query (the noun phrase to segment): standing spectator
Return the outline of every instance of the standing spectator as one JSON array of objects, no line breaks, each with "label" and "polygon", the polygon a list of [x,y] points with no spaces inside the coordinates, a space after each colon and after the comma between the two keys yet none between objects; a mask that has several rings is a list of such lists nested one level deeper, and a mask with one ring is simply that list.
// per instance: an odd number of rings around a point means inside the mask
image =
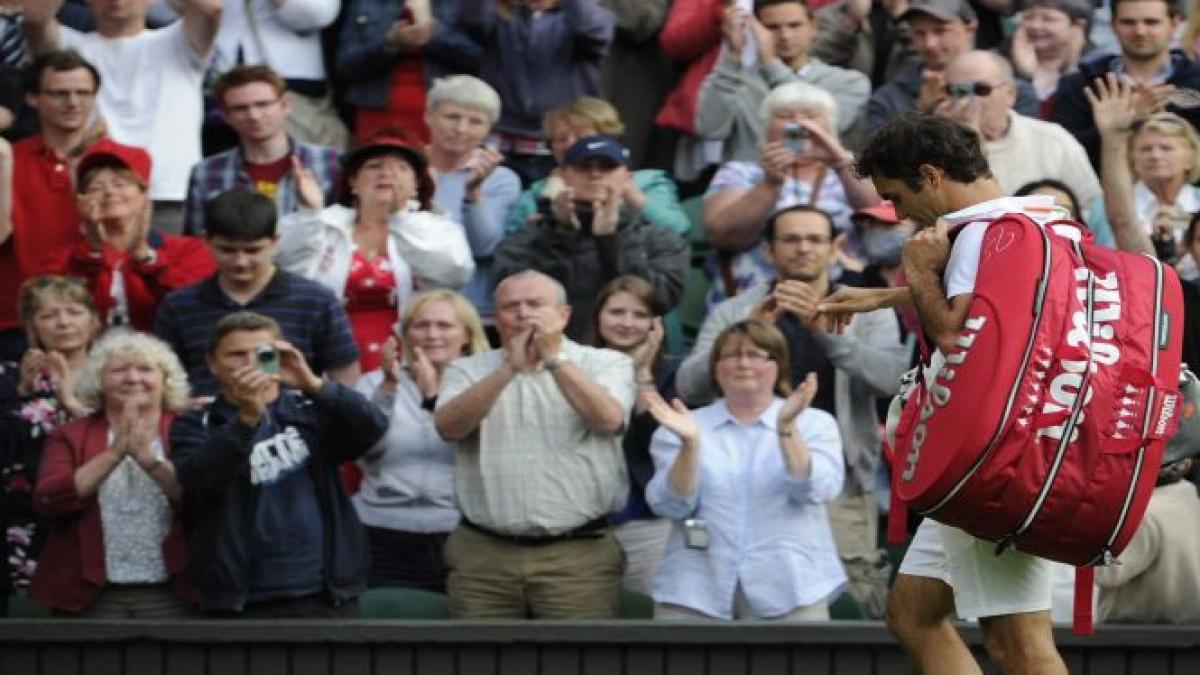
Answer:
[{"label": "standing spectator", "polygon": [[[825,64],[809,55],[809,49],[816,33],[816,26],[803,0],[761,0],[755,4],[755,14],[751,15],[732,9],[726,11],[723,29],[726,48],[713,71],[706,77],[701,87],[695,130],[699,138],[724,140],[723,160],[753,161],[758,157],[764,126],[761,111],[762,102],[774,87],[791,82],[806,82],[827,92],[835,99],[837,110],[837,132],[844,138],[855,125],[870,94],[870,82],[859,72]],[[755,35],[757,62],[747,66],[742,64],[741,55],[746,44],[747,29]]]},{"label": "standing spectator", "polygon": [[1102,197],[1099,180],[1089,162],[1085,150],[1073,136],[1059,125],[1019,114],[1012,109],[1017,93],[1012,67],[1007,60],[993,52],[974,50],[960,55],[947,66],[944,76],[950,95],[937,107],[939,112],[980,134],[984,152],[994,177],[1006,194],[1011,194],[1019,187],[1031,181],[1046,178],[1057,179],[1069,185],[1082,204],[1085,214],[1101,207]]},{"label": "standing spectator", "polygon": [[150,228],[153,206],[148,194],[151,177],[151,157],[143,150],[104,139],[91,145],[76,167],[76,190],[84,240],[51,253],[42,266],[42,272],[80,277],[87,281],[103,324],[107,326],[131,326],[138,331],[149,331],[153,326],[159,305],[169,292],[198,281],[216,270],[214,260],[200,239],[163,234]]},{"label": "standing spectator", "polygon": [[344,102],[355,110],[355,138],[362,140],[389,126],[398,125],[423,142],[429,140],[425,117],[428,106],[426,90],[437,78],[458,73],[477,73],[483,56],[480,46],[459,27],[462,21],[461,0],[438,0],[430,5],[429,0],[414,0],[399,3],[388,0],[349,0],[345,5],[345,15],[336,51],[336,66]]},{"label": "standing spectator", "polygon": [[280,219],[281,236],[275,262],[283,269],[324,284],[344,302],[361,356],[360,366],[364,372],[379,367],[382,347],[407,301],[417,289],[439,287],[460,288],[475,271],[470,249],[461,225],[432,210],[434,186],[425,156],[401,136],[380,134],[347,153],[344,160],[343,202],[322,209],[321,193],[310,177],[303,179],[309,186],[302,188],[306,208]]},{"label": "standing spectator", "polygon": [[[506,223],[506,230],[511,233],[521,229],[538,213],[540,200],[551,200],[564,187],[562,176],[565,152],[581,138],[597,135],[605,135],[620,138],[625,134],[625,126],[615,107],[607,101],[592,97],[582,97],[549,111],[543,119],[543,130],[557,166],[548,177],[534,182],[523,192],[510,211]],[[691,228],[691,221],[681,206],[674,181],[667,172],[656,169],[637,169],[630,172],[630,180],[623,186],[622,195],[627,207],[638,211],[650,223],[686,236]],[[635,166],[630,155],[626,162],[627,166]]]},{"label": "standing spectator", "polygon": [[[898,73],[886,84],[875,90],[868,104],[864,119],[864,133],[872,135],[897,114],[916,109],[931,113],[946,95],[944,71],[948,64],[963,53],[972,49],[975,41],[978,21],[975,11],[966,0],[914,0],[900,18],[908,25],[913,45],[920,57],[920,63],[911,65]],[[1017,97],[1013,107],[1021,114],[1038,117],[1039,107],[1037,96],[1028,82],[1017,80]]]},{"label": "standing spectator", "polygon": [[358,353],[342,302],[326,287],[278,268],[272,260],[277,244],[275,207],[272,200],[261,194],[240,187],[210,200],[206,206],[206,243],[218,265],[215,275],[169,295],[160,307],[154,330],[179,356],[198,395],[213,395],[218,387],[206,360],[208,341],[215,324],[224,316],[245,309],[272,317],[282,328],[284,338],[303,353],[306,361],[317,372],[350,387],[359,379]]},{"label": "standing spectator", "polygon": [[1120,45],[1120,53],[1107,55],[1081,63],[1079,72],[1061,78],[1052,110],[1050,120],[1063,126],[1075,136],[1087,150],[1094,167],[1100,167],[1100,133],[1095,124],[1085,90],[1097,79],[1111,72],[1131,82],[1137,95],[1137,120],[1142,120],[1154,113],[1170,109],[1187,120],[1195,128],[1200,128],[1200,107],[1191,105],[1175,107],[1170,102],[1172,89],[1200,90],[1200,65],[1192,61],[1180,50],[1170,48],[1179,22],[1179,6],[1172,0],[1112,0],[1113,28]]},{"label": "standing spectator", "polygon": [[655,586],[656,619],[722,618],[816,621],[829,619],[828,603],[846,583],[823,504],[839,494],[843,476],[841,445],[835,421],[826,413],[808,408],[819,387],[812,373],[794,391],[789,381],[788,345],[782,333],[763,322],[752,320],[732,324],[717,337],[708,363],[720,400],[691,413],[678,398],[669,405],[655,393],[648,394],[650,411],[662,426],[655,434],[650,448],[657,468],[645,494],[653,511],[675,522]]},{"label": "standing spectator", "polygon": [[503,347],[451,363],[444,374],[434,419],[439,435],[455,444],[456,496],[463,520],[445,544],[450,608],[454,618],[615,618],[622,578],[623,554],[608,528],[608,516],[623,505],[628,490],[620,438],[634,400],[633,368],[629,357],[612,351],[579,346],[562,334],[571,310],[562,285],[539,272],[524,272],[502,280],[496,288],[497,326]]},{"label": "standing spectator", "polygon": [[503,106],[495,132],[499,140],[498,150],[506,154],[508,166],[518,173],[525,185],[545,176],[555,167],[539,126],[543,115],[553,107],[582,96],[601,96],[600,82],[602,65],[613,37],[615,20],[612,13],[593,0],[462,0],[462,24],[479,42],[488,56],[482,63],[481,76],[499,93]]},{"label": "standing spectator", "polygon": [[166,436],[173,420],[188,404],[188,383],[184,371],[169,347],[149,335],[120,331],[99,342],[91,352],[77,388],[83,403],[96,413],[56,428],[46,441],[34,498],[35,512],[53,523],[29,595],[62,614],[101,619],[160,619],[192,616],[195,591],[189,576],[187,544],[180,507],[182,491],[169,464],[175,449]]},{"label": "standing spectator", "polygon": [[381,368],[364,376],[355,388],[382,409],[389,418],[388,432],[358,461],[364,472],[360,490],[352,499],[366,530],[371,556],[368,587],[401,586],[445,593],[446,570],[443,553],[446,537],[457,527],[460,517],[454,498],[453,446],[440,438],[435,427],[433,413],[444,372],[452,360],[485,352],[489,347],[478,315],[464,296],[447,289],[436,289],[415,295],[405,309],[397,332],[384,346]]},{"label": "standing spectator", "polygon": [[625,150],[616,140],[608,136],[597,135],[581,138],[565,154],[564,189],[543,206],[543,220],[507,237],[496,251],[495,266],[497,277],[501,279],[527,269],[538,270],[559,281],[566,289],[567,301],[573,309],[565,331],[570,338],[581,341],[589,329],[597,292],[609,281],[625,273],[640,276],[653,283],[659,302],[665,307],[674,307],[681,297],[690,261],[689,245],[675,233],[654,226],[624,206],[622,190],[629,180]]},{"label": "standing spectator", "polygon": [[58,23],[54,16],[63,0],[46,0],[26,4],[26,26],[31,45],[39,53],[59,47],[76,49],[98,69],[107,85],[99,91],[98,107],[114,140],[133,146],[147,148],[158,167],[149,195],[155,202],[154,229],[173,234],[181,233],[188,175],[192,166],[201,159],[200,132],[203,120],[201,84],[218,26],[224,0],[183,0],[183,19],[163,29],[147,30],[145,20],[147,2],[93,3],[97,16],[97,32],[84,34]]},{"label": "standing spectator", "polygon": [[38,553],[45,535],[45,526],[35,518],[33,511],[33,489],[36,482],[45,438],[53,429],[73,419],[85,417],[89,412],[78,399],[75,389],[94,339],[98,336],[100,325],[88,290],[80,280],[57,277],[32,278],[22,285],[18,299],[22,325],[31,337],[31,344],[18,365],[0,364],[0,371],[17,375],[14,385],[20,397],[13,408],[0,411],[0,535],[0,553],[4,562],[0,567],[0,615],[5,615],[8,598],[14,588],[27,588],[36,569]]},{"label": "standing spectator", "polygon": [[817,35],[812,47],[812,54],[826,63],[859,71],[869,78],[873,89],[881,87],[896,77],[898,73],[918,63],[909,36],[900,19],[910,3],[906,0],[838,0],[815,11]]},{"label": "standing spectator", "polygon": [[0,194],[7,190],[8,202],[0,204],[0,359],[17,359],[25,337],[17,327],[16,297],[22,281],[35,275],[49,254],[77,242],[81,238],[72,177],[74,158],[95,140],[89,130],[100,82],[99,72],[76,52],[50,52],[38,57],[28,72],[25,96],[36,111],[41,133],[14,144],[9,154],[7,144],[0,143]]},{"label": "standing spectator", "polygon": [[1021,21],[1009,44],[1009,56],[1019,76],[1030,80],[1041,103],[1039,118],[1045,119],[1049,116],[1055,92],[1062,76],[1077,71],[1082,56],[1087,50],[1087,30],[1094,5],[1088,0],[1024,0],[1021,5]]},{"label": "standing spectator", "polygon": [[455,75],[436,81],[428,94],[425,117],[432,136],[426,151],[436,184],[434,203],[463,227],[475,261],[475,272],[461,291],[482,316],[485,326],[493,323],[492,295],[495,283],[492,273],[492,257],[504,234],[505,218],[520,192],[520,179],[512,170],[500,165],[504,156],[483,143],[500,114],[500,100],[494,89],[472,75]]},{"label": "standing spectator", "polygon": [[332,200],[340,180],[339,151],[331,147],[309,144],[289,134],[284,124],[297,99],[297,93],[288,91],[285,81],[270,66],[237,66],[224,73],[213,85],[213,94],[225,120],[237,135],[237,147],[204,159],[191,169],[185,212],[184,233],[201,237],[205,234],[204,205],[210,199],[235,187],[252,188],[273,199],[281,216],[291,213],[301,206],[298,173],[303,172],[315,178],[327,202]]},{"label": "standing spectator", "polygon": [[224,73],[242,64],[264,66],[273,70],[285,79],[290,98],[287,114],[287,134],[297,141],[343,149],[349,140],[348,132],[334,107],[325,66],[321,38],[322,30],[330,26],[339,13],[340,0],[242,0],[224,3],[210,65],[212,72]]},{"label": "standing spectator", "polygon": [[622,441],[630,486],[629,494],[623,508],[612,516],[613,533],[625,552],[624,587],[648,595],[652,594],[654,581],[663,556],[670,525],[669,521],[656,515],[646,503],[645,490],[655,470],[650,453],[651,438],[659,424],[648,411],[650,393],[654,392],[663,397],[675,397],[674,378],[680,360],[663,353],[664,330],[662,320],[664,312],[651,284],[641,277],[626,275],[614,279],[603,287],[597,297],[593,327],[595,346],[625,353],[633,359],[638,392],[635,407]]},{"label": "standing spectator", "polygon": [[691,405],[706,405],[714,397],[712,370],[714,344],[727,327],[748,319],[760,319],[775,326],[786,338],[791,370],[781,365],[784,382],[800,384],[811,372],[817,384],[812,406],[837,418],[845,462],[844,492],[828,506],[837,548],[851,581],[851,592],[874,617],[881,617],[886,600],[889,569],[877,545],[878,511],[874,488],[881,457],[880,420],[874,401],[879,397],[891,395],[909,362],[895,314],[889,309],[862,314],[840,335],[823,330],[815,313],[816,304],[835,289],[828,272],[836,257],[833,222],[828,215],[810,206],[794,205],[772,216],[765,227],[763,251],[777,275],[716,306],[705,319],[693,349],[680,367],[675,383],[680,395]]},{"label": "standing spectator", "polygon": [[[836,139],[837,109],[830,93],[806,83],[797,82],[778,86],[762,102],[764,141],[759,162],[733,161],[723,165],[710,185],[704,199],[704,225],[709,239],[718,250],[708,272],[714,280],[706,300],[710,307],[740,291],[773,278],[775,272],[760,246],[764,226],[771,213],[796,204],[808,204],[830,215],[839,231],[847,231],[852,211],[869,207],[881,201],[869,182],[854,175],[852,156]],[[804,138],[785,139],[786,131]]]},{"label": "standing spectator", "polygon": [[188,493],[195,519],[192,563],[203,609],[212,615],[252,618],[351,618],[359,615],[357,596],[365,586],[368,561],[364,532],[338,477],[338,462],[359,458],[382,437],[388,425],[384,413],[353,390],[314,375],[299,350],[284,340],[279,324],[268,317],[250,312],[237,312],[220,319],[213,332],[207,357],[222,390],[214,403],[181,417],[171,430],[174,472]]},{"label": "standing spectator", "polygon": [[658,38],[671,4],[671,0],[600,0],[614,14],[616,23],[615,35],[603,69],[601,88],[629,127],[623,139],[630,152],[630,163],[634,166],[647,166],[663,169],[670,167],[673,157],[672,135],[656,125],[654,119],[676,79],[673,67],[659,45]]}]

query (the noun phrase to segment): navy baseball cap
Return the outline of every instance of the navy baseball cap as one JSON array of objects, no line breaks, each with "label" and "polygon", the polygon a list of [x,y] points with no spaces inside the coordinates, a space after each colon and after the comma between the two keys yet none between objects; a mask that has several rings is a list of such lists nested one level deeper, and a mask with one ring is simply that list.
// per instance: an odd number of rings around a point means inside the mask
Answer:
[{"label": "navy baseball cap", "polygon": [[603,158],[621,166],[627,166],[629,153],[627,149],[613,137],[605,135],[594,135],[581,138],[568,148],[564,156],[564,164],[568,166],[580,166],[586,159],[597,158]]}]

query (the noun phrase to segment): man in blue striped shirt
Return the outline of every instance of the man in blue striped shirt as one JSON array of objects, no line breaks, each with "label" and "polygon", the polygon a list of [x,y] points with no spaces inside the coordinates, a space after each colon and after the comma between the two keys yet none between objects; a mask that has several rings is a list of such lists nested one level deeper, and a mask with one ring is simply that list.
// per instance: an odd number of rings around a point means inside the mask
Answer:
[{"label": "man in blue striped shirt", "polygon": [[221,317],[234,312],[248,310],[271,317],[281,325],[284,338],[302,352],[315,372],[352,387],[359,375],[358,352],[344,308],[338,298],[324,286],[277,268],[272,259],[277,240],[275,204],[266,196],[245,188],[236,188],[211,200],[204,206],[208,228],[206,240],[219,268],[213,277],[168,295],[160,306],[154,332],[174,349],[187,371],[195,396],[214,395],[219,387],[206,362],[207,345],[214,326]]}]

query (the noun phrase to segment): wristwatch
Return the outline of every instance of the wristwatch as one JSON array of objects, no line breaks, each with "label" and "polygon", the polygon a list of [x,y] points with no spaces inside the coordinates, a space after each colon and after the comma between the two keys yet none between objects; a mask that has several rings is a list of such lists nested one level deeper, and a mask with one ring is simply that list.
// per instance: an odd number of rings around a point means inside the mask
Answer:
[{"label": "wristwatch", "polygon": [[543,360],[543,365],[546,370],[552,372],[562,366],[570,362],[570,358],[562,351],[559,351],[554,357]]}]

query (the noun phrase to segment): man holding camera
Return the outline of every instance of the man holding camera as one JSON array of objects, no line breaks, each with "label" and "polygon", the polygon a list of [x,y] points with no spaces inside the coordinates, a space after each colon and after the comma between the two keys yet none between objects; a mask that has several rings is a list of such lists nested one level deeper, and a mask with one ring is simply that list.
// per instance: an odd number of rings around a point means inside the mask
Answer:
[{"label": "man holding camera", "polygon": [[657,227],[624,204],[621,197],[631,177],[627,167],[628,151],[610,136],[597,135],[580,138],[564,155],[563,178],[566,187],[555,196],[539,205],[540,215],[537,224],[509,234],[495,251],[494,268],[498,280],[531,268],[559,281],[566,289],[567,301],[573,308],[564,333],[573,340],[583,340],[592,325],[594,301],[600,289],[610,280],[625,273],[640,276],[651,282],[663,307],[673,308],[681,298],[690,260],[689,245],[672,231]]},{"label": "man holding camera", "polygon": [[201,591],[201,607],[211,615],[256,618],[345,618],[359,615],[357,596],[365,588],[368,559],[364,532],[339,478],[338,464],[360,457],[384,435],[388,424],[383,412],[355,391],[314,374],[300,351],[283,339],[279,324],[265,315],[239,311],[219,320],[208,346],[208,363],[220,386],[220,395],[212,404],[176,420],[170,435],[176,479],[185,488],[195,520],[190,536],[193,575]]}]

